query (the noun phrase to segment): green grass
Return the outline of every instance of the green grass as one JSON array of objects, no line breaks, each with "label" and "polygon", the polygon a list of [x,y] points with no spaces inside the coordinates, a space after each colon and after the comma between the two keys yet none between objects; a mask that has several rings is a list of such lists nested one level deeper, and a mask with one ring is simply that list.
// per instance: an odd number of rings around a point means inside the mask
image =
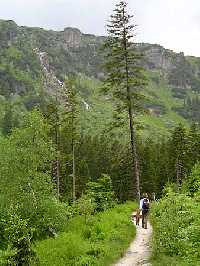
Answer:
[{"label": "green grass", "polygon": [[[151,102],[155,103],[156,104],[160,104],[166,107],[168,109],[166,110],[171,110],[172,107],[179,107],[183,105],[183,101],[184,100],[173,97],[172,93],[172,89],[163,77],[160,76],[159,73],[155,72],[154,75],[157,75],[159,82],[158,84],[153,81],[154,80],[149,79],[149,82],[147,87],[145,87],[145,93]],[[152,79],[152,72],[150,76]]]},{"label": "green grass", "polygon": [[167,113],[165,117],[164,115],[165,121],[165,125],[167,126],[166,122],[169,123],[168,125],[174,126],[180,123],[186,126],[186,127],[189,126],[188,121],[181,116],[176,113],[176,112],[171,111]]},{"label": "green grass", "polygon": [[155,111],[157,106],[163,106],[163,114],[162,111],[159,115],[153,114],[147,114],[139,116],[137,119],[143,126],[143,128],[139,133],[145,138],[150,136],[154,136],[154,138],[160,138],[161,136],[165,136],[169,135],[172,128],[180,123],[188,127],[188,122],[184,118],[174,111],[173,112],[172,108],[179,107],[183,106],[183,100],[173,97],[171,89],[172,89],[160,75],[158,72],[155,72],[153,77],[151,72],[151,79],[157,77],[160,83],[156,83],[150,79],[148,86],[145,89],[145,94],[148,100],[152,105],[153,110],[155,104]]},{"label": "green grass", "polygon": [[174,256],[172,257],[164,255],[160,255],[156,257],[151,259],[152,266],[198,266],[200,265],[200,261],[199,264],[197,261],[193,263],[194,262],[187,262],[183,259],[182,259],[179,257]]},{"label": "green grass", "polygon": [[135,228],[130,219],[130,214],[137,205],[131,202],[121,205],[119,205],[112,209],[102,213],[96,214],[98,215],[88,217],[85,222],[85,217],[81,216],[75,217],[69,222],[64,233],[60,234],[56,239],[49,239],[38,242],[35,247],[39,259],[40,265],[51,265],[58,266],[69,265],[73,266],[84,265],[94,265],[103,266],[110,265],[121,257],[135,236]]},{"label": "green grass", "polygon": [[143,127],[141,131],[141,135],[145,138],[145,137],[148,138],[149,136],[153,136],[155,138],[159,138],[162,136],[167,136],[169,135],[172,128],[177,125],[181,123],[187,127],[188,126],[188,122],[182,117],[176,113],[172,111],[170,111],[166,113],[166,114],[158,116],[152,115],[143,115],[139,117],[138,116],[138,120],[143,126]]},{"label": "green grass", "polygon": [[193,67],[200,65],[200,58],[198,57],[190,56],[186,56],[187,61],[192,65],[193,65]]}]

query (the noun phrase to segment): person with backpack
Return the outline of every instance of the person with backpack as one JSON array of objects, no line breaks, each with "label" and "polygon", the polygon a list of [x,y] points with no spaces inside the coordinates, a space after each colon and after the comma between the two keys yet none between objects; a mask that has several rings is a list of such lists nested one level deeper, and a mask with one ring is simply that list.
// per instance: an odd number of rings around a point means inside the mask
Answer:
[{"label": "person with backpack", "polygon": [[148,195],[147,193],[143,193],[143,196],[141,200],[140,201],[140,209],[142,212],[142,228],[147,229],[147,218],[149,210],[149,202]]}]

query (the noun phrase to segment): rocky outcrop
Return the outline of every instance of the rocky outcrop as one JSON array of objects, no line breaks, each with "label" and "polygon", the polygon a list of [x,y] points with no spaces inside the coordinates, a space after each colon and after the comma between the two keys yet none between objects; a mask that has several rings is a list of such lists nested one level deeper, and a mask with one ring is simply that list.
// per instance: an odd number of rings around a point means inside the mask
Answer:
[{"label": "rocky outcrop", "polygon": [[67,47],[76,48],[80,47],[82,38],[82,34],[80,30],[73,28],[67,27],[69,28],[65,28],[63,33],[64,45],[65,43]]}]

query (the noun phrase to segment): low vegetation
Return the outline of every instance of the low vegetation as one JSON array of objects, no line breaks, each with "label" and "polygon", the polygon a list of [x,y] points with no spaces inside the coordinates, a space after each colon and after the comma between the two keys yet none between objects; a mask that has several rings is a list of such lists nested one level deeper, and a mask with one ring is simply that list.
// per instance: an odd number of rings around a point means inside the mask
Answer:
[{"label": "low vegetation", "polygon": [[136,208],[136,204],[132,202],[129,202],[121,205],[117,205],[113,208],[95,215],[87,215],[85,218],[85,214],[76,216],[69,221],[64,232],[55,239],[47,239],[37,243],[34,250],[36,251],[40,264],[41,265],[53,265],[57,266],[72,265],[93,265],[104,266],[109,265],[114,262],[123,255],[124,252],[135,235],[135,228],[130,219],[130,215],[134,208]]},{"label": "low vegetation", "polygon": [[[119,258],[134,236],[135,231],[133,226],[130,221],[130,215],[136,205],[132,203],[116,206],[116,196],[114,192],[111,178],[106,174],[100,174],[98,178],[94,179],[89,179],[85,184],[84,192],[79,197],[74,204],[64,198],[59,199],[55,189],[56,185],[55,179],[52,183],[52,163],[55,156],[55,145],[51,139],[51,127],[43,116],[39,111],[36,110],[24,115],[21,127],[12,131],[7,137],[0,137],[0,173],[1,177],[0,182],[0,211],[1,215],[0,220],[0,265],[31,265],[36,263],[40,265],[45,265],[47,259],[50,265],[56,265],[60,264],[65,265],[83,265],[88,261],[94,263],[104,265]],[[62,264],[62,260],[69,261],[69,264]],[[54,247],[57,252],[53,252],[50,246]],[[50,257],[49,252],[55,257]],[[55,241],[53,238],[58,235]],[[35,248],[34,243],[38,243]],[[116,252],[112,252],[114,247]]]},{"label": "low vegetation", "polygon": [[185,182],[180,193],[175,193],[172,188],[168,188],[164,197],[156,203],[154,204],[151,215],[151,220],[154,228],[153,247],[153,265],[181,265],[185,266],[190,265],[200,265],[200,241],[199,243],[200,235],[200,182],[200,165],[197,165],[193,170],[192,174]]}]

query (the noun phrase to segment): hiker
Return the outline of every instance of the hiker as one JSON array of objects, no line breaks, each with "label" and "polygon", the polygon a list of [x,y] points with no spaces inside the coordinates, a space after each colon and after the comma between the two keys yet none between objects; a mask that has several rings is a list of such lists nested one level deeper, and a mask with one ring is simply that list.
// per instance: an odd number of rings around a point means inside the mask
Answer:
[{"label": "hiker", "polygon": [[147,193],[143,193],[143,196],[141,200],[140,201],[140,209],[142,212],[142,228],[148,229],[147,228],[147,218],[149,210],[149,202],[148,195]]}]

